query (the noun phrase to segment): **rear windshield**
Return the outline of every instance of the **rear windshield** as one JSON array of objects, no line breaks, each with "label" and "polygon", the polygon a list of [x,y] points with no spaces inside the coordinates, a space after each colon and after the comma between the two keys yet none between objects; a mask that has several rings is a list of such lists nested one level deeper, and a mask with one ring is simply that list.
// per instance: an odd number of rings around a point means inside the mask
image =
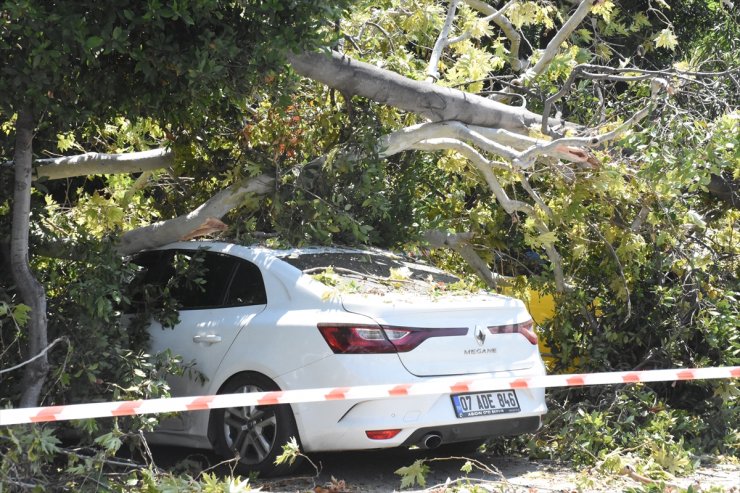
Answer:
[{"label": "rear windshield", "polygon": [[456,283],[460,280],[455,276],[428,265],[388,254],[382,254],[366,252],[323,252],[319,253],[302,253],[286,256],[281,259],[300,269],[305,273],[326,284],[335,286],[351,280],[359,292],[375,291],[372,287],[390,286],[395,290],[418,290],[421,285],[437,286]]}]

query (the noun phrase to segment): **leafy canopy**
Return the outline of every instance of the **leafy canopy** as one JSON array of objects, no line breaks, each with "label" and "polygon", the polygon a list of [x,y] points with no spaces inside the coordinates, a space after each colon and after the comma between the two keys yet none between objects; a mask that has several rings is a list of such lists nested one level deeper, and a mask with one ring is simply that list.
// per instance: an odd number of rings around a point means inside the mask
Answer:
[{"label": "leafy canopy", "polygon": [[118,0],[108,2],[8,0],[0,8],[0,93],[13,96],[0,99],[0,111],[8,117],[22,106],[33,108],[60,132],[91,116],[103,119],[115,116],[144,115],[156,118],[161,122],[201,120],[224,104],[242,102],[266,73],[281,69],[284,50],[301,50],[326,41],[321,26],[337,16],[345,1],[246,1],[196,0],[179,2]]}]

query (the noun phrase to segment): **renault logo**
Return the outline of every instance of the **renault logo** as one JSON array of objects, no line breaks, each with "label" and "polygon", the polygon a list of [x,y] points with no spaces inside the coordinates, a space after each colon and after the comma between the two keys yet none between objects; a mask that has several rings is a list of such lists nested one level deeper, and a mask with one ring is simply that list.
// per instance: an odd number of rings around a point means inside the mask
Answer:
[{"label": "renault logo", "polygon": [[484,331],[484,328],[480,326],[476,326],[475,329],[474,333],[474,337],[478,345],[479,346],[483,346],[484,343],[486,338],[486,335]]}]

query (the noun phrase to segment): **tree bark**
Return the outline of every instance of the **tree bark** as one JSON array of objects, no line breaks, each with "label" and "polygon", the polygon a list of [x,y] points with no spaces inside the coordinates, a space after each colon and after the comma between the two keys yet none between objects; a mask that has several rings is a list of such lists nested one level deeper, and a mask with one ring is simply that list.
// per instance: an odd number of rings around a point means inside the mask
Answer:
[{"label": "tree bark", "polygon": [[190,213],[171,219],[159,222],[124,233],[121,238],[117,251],[122,255],[129,255],[147,249],[155,248],[182,239],[187,239],[192,232],[208,223],[209,219],[220,219],[227,213],[239,205],[247,194],[264,195],[273,189],[274,178],[266,175],[261,175],[233,185],[219,192]]},{"label": "tree bark", "polygon": [[[31,308],[28,326],[28,348],[27,355],[29,359],[42,353],[48,344],[47,329],[46,298],[44,290],[32,272],[29,263],[29,237],[32,176],[32,151],[34,120],[31,111],[27,108],[23,108],[18,113],[16,124],[16,137],[14,157],[15,167],[15,182],[10,251],[10,260],[12,275],[22,302]],[[23,388],[19,407],[33,407],[38,406],[42,388],[48,373],[49,366],[47,357],[45,353],[24,367]]]},{"label": "tree bark", "polygon": [[[468,124],[509,130],[518,133],[527,134],[531,125],[540,128],[543,116],[520,107],[514,107],[459,90],[414,80],[376,66],[354,60],[337,52],[329,53],[314,53],[289,54],[288,59],[294,70],[299,74],[345,93],[365,97],[377,102],[418,114],[432,121],[453,120]],[[552,122],[552,131],[556,132],[564,127],[577,128],[577,126],[566,122]]]},{"label": "tree bark", "polygon": [[101,174],[132,173],[148,171],[167,167],[173,165],[173,153],[168,149],[161,148],[145,151],[120,154],[88,153],[80,155],[37,160],[34,167],[34,178],[54,179]]},{"label": "tree bark", "polygon": [[427,231],[422,238],[433,248],[450,248],[461,256],[473,270],[486,284],[490,289],[496,289],[502,286],[508,286],[512,284],[512,280],[494,272],[478,254],[470,243],[473,237],[473,233],[450,233],[437,230]]}]

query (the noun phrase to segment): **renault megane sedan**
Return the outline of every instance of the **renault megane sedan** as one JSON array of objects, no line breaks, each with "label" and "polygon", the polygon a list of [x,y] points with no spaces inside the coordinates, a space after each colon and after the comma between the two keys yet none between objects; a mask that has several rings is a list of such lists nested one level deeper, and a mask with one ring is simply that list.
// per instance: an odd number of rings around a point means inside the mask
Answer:
[{"label": "renault megane sedan", "polygon": [[[204,241],[176,243],[137,255],[133,260],[140,268],[139,282],[170,289],[179,304],[179,322],[170,329],[153,320],[148,325],[152,352],[168,350],[196,366],[189,376],[167,378],[174,396],[186,396],[388,384],[410,384],[439,380],[537,376],[545,372],[531,318],[521,300],[485,292],[474,293],[452,289],[459,279],[431,266],[383,251],[336,248],[310,248],[283,250]],[[520,389],[487,392],[415,396],[378,400],[342,400],[187,412],[163,421],[150,440],[155,443],[210,448],[227,457],[238,457],[240,470],[272,474],[286,474],[290,466],[273,464],[284,444],[294,437],[304,452],[374,449],[407,446],[430,448],[453,443],[480,442],[495,436],[521,434],[537,430],[546,411],[544,389]],[[173,284],[177,266],[198,264],[201,279]]]}]

